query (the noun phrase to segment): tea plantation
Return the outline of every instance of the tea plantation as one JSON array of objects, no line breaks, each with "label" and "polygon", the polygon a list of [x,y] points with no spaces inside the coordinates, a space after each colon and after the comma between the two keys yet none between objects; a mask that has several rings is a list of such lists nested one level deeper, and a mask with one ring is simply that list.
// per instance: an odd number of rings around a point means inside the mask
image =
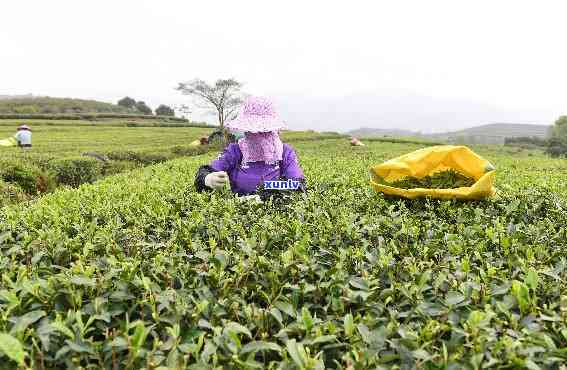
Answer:
[{"label": "tea plantation", "polygon": [[[33,128],[33,148],[29,152],[17,147],[0,147],[0,207],[32,199],[50,192],[59,187],[76,187],[85,183],[91,183],[107,176],[141,167],[159,163],[176,158],[197,155],[219,149],[212,146],[193,147],[188,144],[200,137],[207,136],[214,130],[210,127],[190,127],[179,123],[147,118],[143,120],[131,121],[120,119],[100,119],[95,121],[75,120],[8,120],[0,119],[0,140],[14,135],[16,127],[25,122]],[[337,133],[317,134],[309,132],[286,132],[282,135],[289,142],[326,138],[338,138]]]},{"label": "tea plantation", "polygon": [[217,155],[213,153],[173,160],[115,175],[75,189],[61,189],[28,204],[5,207],[0,211],[0,368],[76,369],[390,369],[566,369],[567,357],[567,161],[529,151],[499,147],[473,147],[497,167],[497,197],[477,202],[424,200],[412,201],[386,198],[370,189],[368,169],[372,165],[422,147],[416,144],[373,142],[364,147],[350,147],[345,139],[310,140],[307,135],[293,142],[308,180],[309,191],[285,203],[241,203],[229,193],[196,193],[193,184],[195,169]]}]

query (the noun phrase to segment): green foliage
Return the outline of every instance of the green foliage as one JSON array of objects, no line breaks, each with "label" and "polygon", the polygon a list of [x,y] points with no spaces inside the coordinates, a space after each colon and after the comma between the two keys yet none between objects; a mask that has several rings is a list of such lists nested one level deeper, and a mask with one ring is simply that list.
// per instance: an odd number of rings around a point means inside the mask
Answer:
[{"label": "green foliage", "polygon": [[563,140],[563,141],[567,141],[567,116],[560,116],[556,121],[553,130],[553,136]]},{"label": "green foliage", "polygon": [[102,171],[103,176],[115,175],[116,174],[132,170],[140,167],[139,163],[127,160],[112,160],[104,164]]},{"label": "green foliage", "polygon": [[549,146],[549,140],[544,138],[536,137],[506,137],[504,141],[504,145],[519,146],[525,148],[545,148]]},{"label": "green foliage", "polygon": [[3,180],[0,180],[0,208],[4,206],[13,204],[21,202],[27,199],[27,195],[23,191],[18,185],[11,183],[4,182]]},{"label": "green foliage", "polygon": [[208,152],[209,148],[208,146],[200,146],[196,147],[192,146],[185,146],[179,145],[171,148],[171,152],[176,155],[179,156],[191,156],[203,154],[207,152]]},{"label": "green foliage", "polygon": [[553,157],[562,157],[567,156],[567,116],[561,116],[555,123],[553,129],[553,133],[552,137],[549,141],[548,146],[546,153]]},{"label": "green foliage", "polygon": [[[190,123],[187,119],[183,118],[167,116],[156,116],[143,114],[121,113],[88,113],[66,114],[25,114],[3,113],[0,116],[0,120],[26,120],[27,124],[30,120],[44,120],[65,121],[70,120],[75,121],[101,121],[112,119],[119,119],[142,120],[139,125],[142,126],[150,121],[156,122],[150,126],[161,126],[161,124],[174,126],[173,123],[186,123],[186,125],[177,125],[181,127],[212,127],[204,123]],[[72,122],[76,125],[85,125],[87,122]],[[61,122],[47,123],[54,125],[61,125]],[[4,125],[6,122],[0,122],[0,125]],[[125,125],[121,122],[120,126]],[[89,122],[88,125],[93,125]]]},{"label": "green foliage", "polygon": [[92,183],[102,176],[103,165],[101,161],[95,158],[87,157],[72,157],[53,160],[49,164],[49,168],[59,184],[67,185],[75,187],[85,183]]},{"label": "green foliage", "polygon": [[138,160],[141,164],[146,165],[150,165],[159,163],[167,161],[176,157],[172,153],[166,152],[138,152]]},{"label": "green foliage", "polygon": [[553,157],[563,157],[567,156],[567,139],[563,139],[559,137],[558,137],[553,136],[549,141],[549,145],[546,150],[546,153]]},{"label": "green foliage", "polygon": [[24,365],[24,361],[27,355],[24,349],[19,340],[13,337],[7,333],[0,333],[0,352],[6,355],[10,359],[14,361],[17,365],[22,366]]},{"label": "green foliage", "polygon": [[444,145],[447,143],[438,142],[427,140],[416,138],[408,138],[386,137],[367,137],[359,139],[363,142],[372,142],[395,143],[405,143],[409,144],[430,145]]},{"label": "green foliage", "polygon": [[385,185],[398,188],[407,189],[423,188],[430,189],[449,189],[472,186],[475,182],[475,180],[464,175],[453,169],[448,169],[450,170],[436,172],[436,173],[419,178],[409,176],[393,182],[389,183],[382,179],[378,182]]},{"label": "green foliage", "polygon": [[0,160],[0,179],[8,183],[14,183],[27,194],[34,195],[47,192],[53,189],[53,183],[49,175],[37,166],[25,160],[14,160],[5,158]]},{"label": "green foliage", "polygon": [[129,111],[123,107],[112,104],[90,100],[45,97],[39,98],[24,98],[0,100],[0,114],[58,114],[81,113],[126,113]]},{"label": "green foliage", "polygon": [[[148,107],[145,102],[141,101],[137,101],[129,97],[125,97],[120,99],[117,104],[124,109],[128,111],[137,111],[144,115],[153,115],[152,109]],[[172,116],[175,114],[163,114],[163,116]],[[157,109],[155,114],[160,114],[162,113],[157,113]],[[163,112],[163,107],[162,110]]]},{"label": "green foliage", "polygon": [[[74,187],[84,183],[92,182],[102,177],[161,162],[177,157],[203,154],[208,151],[209,147],[197,148],[175,145],[176,142],[183,143],[210,131],[204,128],[148,128],[142,127],[131,129],[112,126],[96,127],[75,126],[72,120],[67,123],[53,126],[38,124],[34,125],[34,148],[29,151],[23,151],[19,148],[0,148],[0,174],[4,174],[6,186],[12,186],[10,194],[17,194],[21,193],[26,196],[19,196],[6,194],[1,198],[0,206],[17,203],[55,189],[58,183]],[[0,127],[0,138],[13,133],[13,127],[18,124],[14,121],[11,126]],[[104,154],[108,152],[117,152],[113,160],[105,161]],[[95,160],[98,152],[100,161]],[[84,155],[90,153],[90,158]],[[20,189],[19,193],[13,189]]]},{"label": "green foliage", "polygon": [[174,110],[170,107],[166,105],[161,104],[155,111],[156,116],[157,115],[164,116],[174,116],[175,114]]},{"label": "green foliage", "polygon": [[[269,369],[324,368],[352,369],[409,368],[438,369],[520,368],[560,369],[567,359],[567,332],[565,328],[567,229],[565,161],[521,154],[514,157],[498,148],[478,150],[498,167],[499,197],[479,202],[386,199],[368,187],[368,165],[420,148],[406,144],[374,144],[354,150],[342,139],[295,143],[309,186],[309,193],[295,195],[288,204],[242,203],[228,193],[196,193],[193,184],[196,169],[216,154],[171,161],[102,180],[79,189],[51,194],[28,206],[4,208],[0,213],[0,333],[10,334],[6,344],[20,352],[13,338],[18,341],[30,368],[182,368]],[[2,366],[15,368],[19,359],[0,357]]]},{"label": "green foliage", "polygon": [[131,110],[135,109],[136,101],[133,99],[129,97],[125,97],[121,99],[116,103],[120,106]]},{"label": "green foliage", "polygon": [[[0,172],[3,167],[13,168],[14,163],[35,168],[41,172],[40,185],[45,182],[40,193],[54,190],[57,184],[75,187],[85,183],[93,182],[103,177],[162,162],[182,156],[195,156],[220,150],[220,146],[210,145],[196,147],[185,145],[171,145],[176,142],[186,142],[206,134],[210,130],[199,128],[152,128],[138,127],[134,129],[118,128],[113,125],[99,127],[99,122],[93,127],[77,126],[74,121],[63,122],[55,121],[59,125],[50,125],[43,122],[33,124],[34,128],[34,150],[24,153],[18,148],[2,149],[2,154],[6,156],[0,165]],[[320,134],[304,132],[284,132],[281,137],[288,142],[320,141],[342,137],[335,133]],[[25,197],[5,195],[1,205],[13,204],[27,199],[38,193],[29,193]],[[12,185],[19,189],[18,181],[28,180],[27,188],[32,187],[36,173],[22,179],[12,176],[7,184]],[[0,135],[3,129],[7,136],[18,122],[13,122],[4,129],[0,123]],[[97,162],[97,158],[108,157],[108,161]],[[84,157],[89,152],[91,157]],[[78,123],[85,124],[84,120]]]},{"label": "green foliage", "polygon": [[107,153],[108,158],[112,160],[127,161],[134,161],[140,163],[138,164],[147,165],[154,164],[166,161],[173,158],[174,156],[173,154],[164,152],[142,151],[113,151]]},{"label": "green foliage", "polygon": [[135,105],[135,109],[141,113],[145,115],[152,115],[153,113],[152,109],[147,106],[145,102],[141,101],[137,101]]},{"label": "green foliage", "polygon": [[110,160],[123,161],[139,161],[139,155],[137,152],[129,150],[120,150],[116,151],[111,151],[106,153],[106,155]]}]

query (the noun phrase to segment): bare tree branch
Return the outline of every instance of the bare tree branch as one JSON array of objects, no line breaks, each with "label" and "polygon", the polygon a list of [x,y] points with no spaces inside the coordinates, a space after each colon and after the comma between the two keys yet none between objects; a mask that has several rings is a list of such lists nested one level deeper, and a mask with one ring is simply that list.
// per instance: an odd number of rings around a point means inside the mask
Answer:
[{"label": "bare tree branch", "polygon": [[234,118],[238,109],[242,104],[244,99],[244,95],[241,91],[243,84],[232,78],[227,79],[218,79],[212,86],[200,79],[194,79],[190,81],[179,83],[176,89],[185,95],[190,96],[196,100],[196,105],[205,109],[209,109],[217,114],[219,122],[220,129],[224,131],[224,122],[228,119]]}]

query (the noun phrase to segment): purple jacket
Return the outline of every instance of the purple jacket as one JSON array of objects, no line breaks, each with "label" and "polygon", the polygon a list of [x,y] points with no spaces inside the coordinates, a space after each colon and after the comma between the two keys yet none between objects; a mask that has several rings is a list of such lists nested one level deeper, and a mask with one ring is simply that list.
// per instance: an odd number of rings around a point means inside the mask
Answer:
[{"label": "purple jacket", "polygon": [[298,162],[297,156],[292,147],[284,143],[282,160],[279,165],[268,165],[262,162],[254,162],[250,163],[248,168],[241,168],[242,153],[237,143],[231,143],[217,159],[212,161],[210,165],[215,171],[224,171],[228,174],[232,191],[241,195],[250,194],[255,192],[257,187],[264,181],[275,180],[281,177],[296,179],[304,179],[304,174]]}]

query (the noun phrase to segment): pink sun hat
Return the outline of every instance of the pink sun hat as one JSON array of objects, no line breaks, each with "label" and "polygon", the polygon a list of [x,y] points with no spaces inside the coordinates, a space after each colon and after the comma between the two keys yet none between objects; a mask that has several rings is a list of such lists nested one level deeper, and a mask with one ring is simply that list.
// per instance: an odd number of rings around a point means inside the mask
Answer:
[{"label": "pink sun hat", "polygon": [[254,96],[247,98],[240,110],[239,115],[233,120],[227,121],[224,126],[234,131],[252,132],[253,133],[278,131],[286,128],[286,124],[278,115],[271,100],[264,97],[257,97]]}]

